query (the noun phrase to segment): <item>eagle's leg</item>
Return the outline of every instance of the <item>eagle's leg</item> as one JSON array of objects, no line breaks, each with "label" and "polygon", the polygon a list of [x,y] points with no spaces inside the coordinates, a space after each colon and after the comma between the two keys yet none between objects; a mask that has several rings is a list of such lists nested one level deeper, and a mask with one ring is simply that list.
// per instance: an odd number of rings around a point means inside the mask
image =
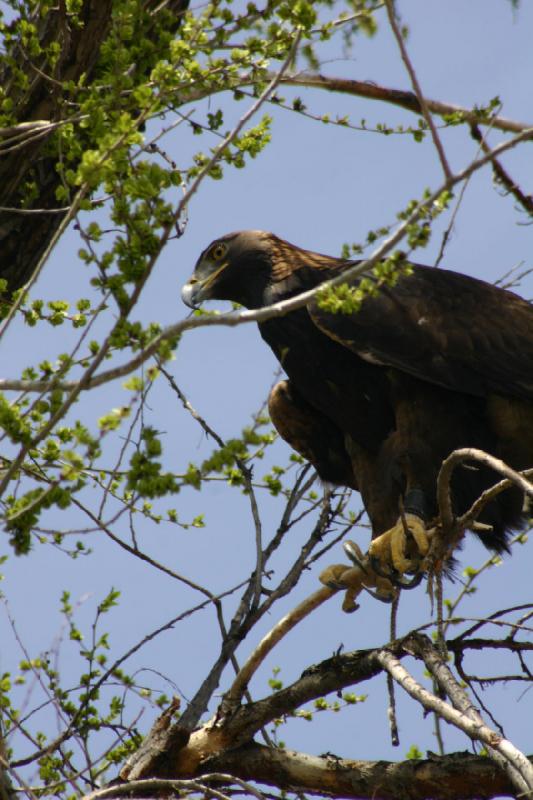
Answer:
[{"label": "eagle's leg", "polygon": [[390,529],[373,540],[368,551],[373,567],[381,574],[388,574],[383,572],[384,565],[389,565],[400,574],[418,572],[423,566],[423,560],[429,551],[430,544],[425,525],[425,501],[423,492],[419,489],[412,489],[405,494],[402,512],[396,524]]}]

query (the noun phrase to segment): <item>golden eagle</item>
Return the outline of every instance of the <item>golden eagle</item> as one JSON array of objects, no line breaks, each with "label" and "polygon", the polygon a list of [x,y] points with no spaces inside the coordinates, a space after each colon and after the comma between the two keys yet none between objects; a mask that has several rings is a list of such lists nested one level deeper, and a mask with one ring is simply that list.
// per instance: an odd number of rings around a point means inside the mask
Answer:
[{"label": "golden eagle", "polygon": [[[370,552],[401,574],[414,566],[406,557],[405,520],[422,556],[429,550],[424,524],[437,514],[436,479],[443,460],[456,448],[474,447],[495,455],[517,470],[533,466],[533,307],[519,296],[464,274],[413,264],[392,287],[384,287],[364,299],[358,313],[331,313],[312,300],[305,307],[260,323],[259,330],[289,377],[275,386],[268,401],[272,421],[283,439],[313,464],[322,480],[359,490],[373,529]],[[234,301],[254,310],[297,295],[337,276],[354,262],[302,249],[264,231],[241,231],[218,238],[201,254],[192,277],[182,290],[183,301],[192,308],[209,299]],[[479,520],[487,525],[481,537],[489,549],[504,551],[509,531],[521,527],[525,517],[523,493],[516,487],[501,493],[484,508]],[[479,495],[500,477],[485,466],[469,464],[455,471],[451,487],[455,513],[464,513]],[[348,281],[354,287],[360,279]]]}]

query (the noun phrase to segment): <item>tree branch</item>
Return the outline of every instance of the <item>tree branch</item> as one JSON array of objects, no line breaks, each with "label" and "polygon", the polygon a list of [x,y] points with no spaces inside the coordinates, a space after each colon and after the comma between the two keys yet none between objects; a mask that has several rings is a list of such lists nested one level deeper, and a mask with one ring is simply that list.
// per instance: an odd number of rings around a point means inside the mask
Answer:
[{"label": "tree branch", "polygon": [[[499,161],[495,159],[492,165],[495,180],[509,193],[511,193],[529,215],[533,214],[533,195],[524,193]],[[483,152],[487,152],[490,148],[481,131],[477,124],[471,124],[470,129],[472,138],[480,144]]]},{"label": "tree branch", "polygon": [[[442,691],[448,696],[455,710],[469,719],[477,726],[481,740],[486,744],[489,755],[500,767],[506,771],[510,779],[519,792],[530,794],[533,789],[533,767],[522,753],[510,742],[495,731],[490,731],[465,691],[456,680],[448,666],[437,652],[427,637],[416,634],[409,639],[409,645],[415,654],[422,658],[427,668],[434,677]],[[487,738],[483,738],[482,731],[486,730]]]},{"label": "tree branch", "polygon": [[[154,737],[152,732],[143,743],[144,753],[141,761],[135,753],[121,770],[120,777],[124,780],[134,780],[155,775],[178,777],[194,776],[198,774],[202,764],[206,759],[222,751],[235,748],[247,743],[262,727],[278,717],[291,712],[304,703],[330,693],[367,680],[380,673],[382,668],[375,658],[376,650],[366,650],[337,655],[306,670],[297,681],[264,699],[239,707],[232,716],[221,719],[217,715],[191,734],[184,747],[184,732],[179,723],[167,729],[165,744],[159,734]],[[391,648],[399,657],[403,656],[400,643]]]},{"label": "tree branch", "polygon": [[461,730],[472,739],[483,742],[489,751],[508,772],[513,784],[520,792],[533,790],[533,767],[520,751],[509,741],[486,725],[447,667],[433,649],[428,640],[420,636],[412,636],[406,644],[406,648],[421,656],[441,687],[445,690],[453,703],[453,707],[420,685],[388,650],[377,651],[376,657],[378,661],[404,689],[408,694],[425,708],[436,713],[443,719]]},{"label": "tree branch", "polygon": [[[361,800],[432,800],[437,797],[441,800],[490,800],[497,797],[514,795],[514,789],[504,771],[488,758],[465,753],[453,753],[446,756],[400,762],[376,761],[360,761],[340,758],[332,754],[315,756],[286,749],[272,749],[253,743],[219,755],[209,760],[209,767],[227,771],[246,780],[253,780],[288,791],[294,791]],[[354,730],[354,742],[358,735]]]},{"label": "tree branch", "polygon": [[420,110],[427,124],[441,163],[446,180],[451,180],[452,174],[444,150],[442,143],[432,118],[430,110],[422,92],[416,73],[408,54],[406,46],[395,15],[393,0],[385,0],[388,18],[399,48],[402,60],[408,72]]},{"label": "tree branch", "polygon": [[55,388],[67,391],[79,386],[81,390],[89,390],[130,374],[157,353],[162,342],[177,338],[186,331],[206,327],[216,326],[233,327],[280,317],[309,303],[317,293],[325,287],[334,287],[353,279],[367,272],[386,256],[403,238],[410,226],[418,220],[440,197],[443,193],[464,180],[481,168],[492,162],[494,158],[533,137],[533,128],[527,128],[512,139],[497,146],[484,156],[474,161],[465,168],[443,183],[409,215],[407,219],[375,250],[371,257],[361,262],[357,262],[337,277],[299,295],[260,309],[226,313],[212,316],[203,316],[190,315],[185,319],[166,327],[140,352],[133,358],[123,364],[80,381],[0,380],[0,391],[12,390],[17,391],[40,392]]},{"label": "tree branch", "polygon": [[269,653],[279,642],[288,633],[303,619],[335,594],[337,590],[323,586],[304,600],[281,619],[263,638],[242,667],[230,689],[225,696],[223,706],[229,710],[241,701],[243,695],[252,677]]},{"label": "tree branch", "polygon": [[[285,85],[320,88],[330,91],[357,96],[388,103],[420,115],[422,111],[418,98],[413,92],[386,87],[370,81],[360,81],[343,78],[330,77],[319,74],[292,74],[284,77],[281,82]],[[469,109],[453,104],[446,103],[425,97],[425,102],[429,111],[441,117],[451,116],[463,118],[465,122],[481,125],[486,125],[499,130],[511,133],[519,133],[532,127],[531,123],[524,123],[497,116],[490,116],[478,110]]]},{"label": "tree branch", "polygon": [[466,461],[477,461],[505,476],[507,480],[516,485],[527,495],[533,497],[533,484],[520,473],[511,468],[501,460],[476,448],[464,448],[453,451],[442,464],[437,479],[437,495],[442,533],[433,537],[433,544],[431,556],[433,562],[446,556],[447,551],[454,546],[457,538],[473,521],[488,501],[506,487],[501,482],[483,493],[463,516],[456,519],[453,512],[450,486],[452,475],[455,469]]}]

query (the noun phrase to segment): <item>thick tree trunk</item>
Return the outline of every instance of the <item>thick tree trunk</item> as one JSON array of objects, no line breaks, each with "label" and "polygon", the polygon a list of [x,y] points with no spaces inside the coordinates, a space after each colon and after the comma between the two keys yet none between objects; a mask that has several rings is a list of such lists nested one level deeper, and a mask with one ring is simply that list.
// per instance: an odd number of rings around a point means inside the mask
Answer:
[{"label": "thick tree trunk", "polygon": [[[59,4],[39,22],[39,39],[43,47],[55,41],[60,45],[60,57],[52,69],[41,56],[34,64],[20,44],[11,45],[9,53],[28,77],[28,88],[23,91],[17,86],[11,68],[5,67],[0,77],[0,81],[13,105],[13,113],[20,126],[0,130],[0,279],[6,279],[9,293],[21,288],[28,282],[45,250],[65,216],[66,212],[50,212],[45,209],[57,209],[56,190],[61,181],[56,169],[59,153],[50,153],[49,141],[54,129],[47,123],[56,123],[65,118],[65,98],[61,83],[67,80],[75,82],[84,74],[86,87],[98,73],[100,49],[111,27],[113,6],[112,0],[84,0],[80,14],[83,25],[70,25],[63,2]],[[172,11],[176,32],[190,0],[171,0],[164,9]],[[34,184],[31,203],[23,200],[29,183]],[[149,64],[138,77],[142,82],[154,64]],[[90,132],[78,132],[89,140]]]}]

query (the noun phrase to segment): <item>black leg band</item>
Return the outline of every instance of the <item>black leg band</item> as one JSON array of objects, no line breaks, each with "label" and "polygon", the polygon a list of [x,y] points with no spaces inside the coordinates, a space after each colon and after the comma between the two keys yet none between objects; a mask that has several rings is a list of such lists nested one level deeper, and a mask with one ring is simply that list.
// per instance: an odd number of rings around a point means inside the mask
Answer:
[{"label": "black leg band", "polygon": [[424,493],[421,489],[411,489],[406,494],[404,498],[404,511],[407,513],[412,513],[419,517],[424,521],[426,521],[428,517],[427,502]]}]

